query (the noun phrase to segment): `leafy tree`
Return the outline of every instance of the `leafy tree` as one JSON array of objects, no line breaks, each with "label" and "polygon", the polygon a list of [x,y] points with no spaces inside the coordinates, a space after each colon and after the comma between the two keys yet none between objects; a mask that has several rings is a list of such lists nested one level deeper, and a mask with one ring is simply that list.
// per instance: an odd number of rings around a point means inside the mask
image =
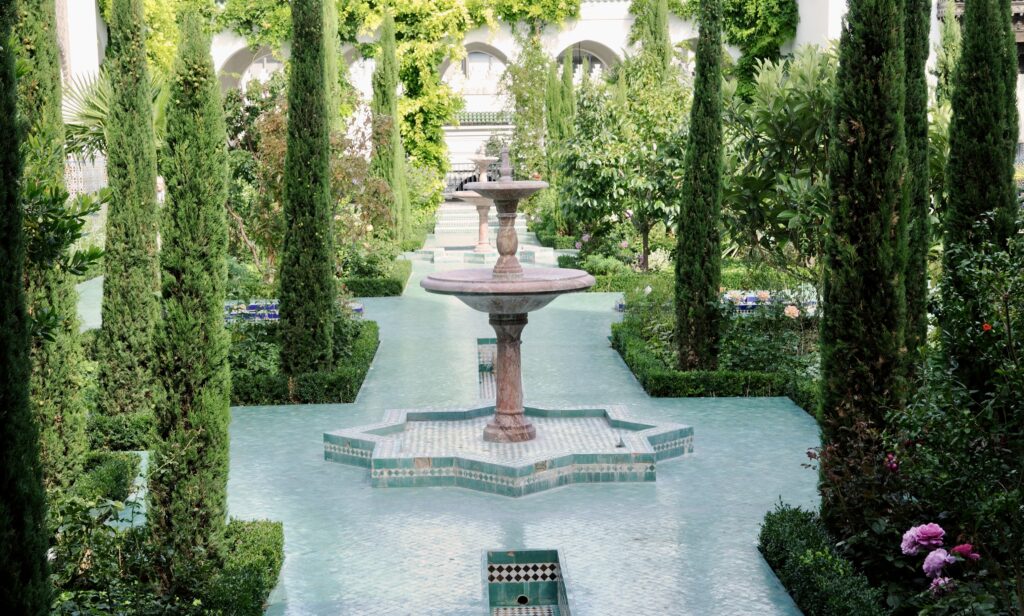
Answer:
[{"label": "leafy tree", "polygon": [[336,294],[331,229],[332,208],[330,189],[330,121],[327,104],[327,91],[323,84],[324,66],[323,6],[321,0],[297,0],[293,5],[292,65],[288,96],[289,113],[287,150],[284,175],[284,207],[286,230],[280,274],[280,309],[281,371],[288,375],[327,370],[333,365],[333,326]]},{"label": "leafy tree", "polygon": [[13,2],[0,5],[0,59],[0,548],[4,555],[0,567],[0,603],[13,613],[40,616],[49,613],[50,588],[47,559],[46,507],[38,449],[38,434],[29,401],[29,324],[24,293],[23,268],[25,263],[23,217],[19,194],[21,167],[15,74],[15,55],[9,43],[16,18]]},{"label": "leafy tree", "polygon": [[24,270],[29,315],[47,335],[33,336],[31,350],[31,400],[40,435],[40,454],[43,465],[44,482],[48,488],[67,488],[80,472],[87,444],[85,432],[86,408],[82,390],[84,357],[79,339],[79,326],[73,274],[84,258],[91,260],[97,256],[96,251],[69,256],[71,244],[80,237],[85,212],[75,211],[85,200],[69,203],[64,184],[63,124],[61,114],[60,60],[56,30],[55,4],[44,0],[27,0],[18,5],[19,20],[16,53],[25,69],[18,82],[19,116],[29,130],[27,142],[22,145],[25,163],[23,195],[29,258]]},{"label": "leafy tree", "polygon": [[797,48],[791,60],[760,62],[747,100],[726,88],[724,114],[727,144],[723,193],[723,218],[729,239],[744,256],[766,263],[820,289],[826,223],[829,208],[828,171],[829,119],[832,113],[836,81],[837,59],[834,52],[813,46]]},{"label": "leafy tree", "polygon": [[678,194],[679,212],[677,216],[675,278],[676,341],[680,370],[713,369],[717,367],[719,345],[721,253],[719,232],[721,200],[722,156],[721,34],[722,8],[718,0],[701,0],[699,16],[700,29],[696,52],[696,74],[683,169],[683,182]]},{"label": "leafy tree", "polygon": [[931,201],[929,193],[929,146],[928,91],[926,64],[928,56],[931,0],[906,0],[905,47],[906,88],[905,95],[905,129],[908,173],[906,179],[908,244],[907,249],[907,267],[905,276],[906,316],[905,344],[908,357],[908,377],[916,376],[921,352],[927,347],[928,315],[928,255],[931,244],[931,231],[930,227]]},{"label": "leafy tree", "polygon": [[405,175],[405,154],[399,127],[398,106],[398,67],[395,51],[394,22],[391,15],[387,13],[382,24],[378,56],[373,78],[373,97],[371,104],[374,126],[374,138],[370,172],[391,187],[392,197],[390,205],[392,225],[396,239],[403,240],[408,233],[410,211],[408,190]]},{"label": "leafy tree", "polygon": [[109,57],[112,94],[110,121],[107,127],[107,168],[112,200],[108,211],[105,268],[102,307],[102,328],[100,336],[99,407],[103,414],[110,416],[138,413],[151,414],[154,406],[153,338],[159,318],[159,277],[157,255],[156,157],[153,135],[153,114],[146,61],[142,0],[114,0],[110,29],[111,35]]},{"label": "leafy tree", "polygon": [[585,71],[575,97],[576,104],[572,135],[566,142],[559,164],[559,198],[565,220],[571,226],[594,222],[614,213],[613,208],[625,195],[623,170],[626,166],[627,153],[623,142],[615,132],[608,127],[621,127],[622,112],[605,85],[593,82]]},{"label": "leafy tree", "polygon": [[510,153],[516,174],[521,178],[541,174],[546,168],[547,160],[545,151],[546,131],[545,121],[546,109],[546,92],[549,61],[538,34],[516,34],[520,51],[515,60],[507,65],[502,80],[502,89],[506,93],[513,126],[510,147]]},{"label": "leafy tree", "polygon": [[833,125],[829,149],[830,212],[825,245],[824,311],[821,328],[822,403],[820,410],[824,444],[820,459],[822,518],[836,537],[846,541],[855,560],[864,564],[885,560],[877,551],[859,550],[866,536],[883,532],[886,504],[882,498],[884,448],[881,439],[886,413],[904,408],[902,375],[905,310],[904,273],[906,266],[906,203],[903,181],[907,172],[904,124],[906,70],[903,37],[905,18],[902,0],[851,2],[840,44]]},{"label": "leafy tree", "polygon": [[[1012,181],[1014,144],[1016,137],[1016,109],[1007,108],[1008,84],[1004,73],[1009,37],[1006,24],[1010,18],[1001,0],[974,0],[965,6],[963,47],[953,86],[947,182],[948,203],[943,213],[944,246],[943,259],[943,306],[939,321],[944,331],[944,348],[956,377],[973,393],[976,403],[981,403],[992,392],[989,382],[997,366],[985,361],[980,349],[984,342],[976,316],[984,313],[983,299],[973,294],[969,272],[959,266],[989,244],[1004,247],[1012,233],[1017,209],[1015,188]],[[993,36],[994,31],[1008,36]]]},{"label": "leafy tree", "polygon": [[683,140],[691,101],[682,71],[672,63],[673,52],[668,29],[668,2],[661,0],[647,4],[647,13],[638,16],[631,39],[641,44],[640,54],[626,59],[617,71],[617,77],[623,89],[626,124],[624,133],[629,160],[626,174],[628,187],[624,210],[629,212],[628,218],[636,228],[641,238],[640,268],[647,271],[651,231],[659,224],[667,224],[675,213],[671,199],[675,186],[681,182],[683,157],[672,144]]},{"label": "leafy tree", "polygon": [[962,42],[961,27],[956,17],[955,0],[944,0],[944,16],[940,28],[940,40],[935,49],[936,60],[931,72],[936,79],[935,94],[938,103],[949,103],[952,98],[952,89],[954,76],[961,51]]},{"label": "leafy tree", "polygon": [[163,590],[174,595],[189,594],[196,569],[215,554],[226,523],[230,381],[228,358],[229,339],[223,321],[226,280],[227,226],[224,207],[227,186],[226,131],[217,78],[210,53],[209,37],[203,34],[198,15],[185,12],[180,22],[182,37],[171,82],[167,143],[163,158],[168,197],[163,214],[161,255],[163,320],[157,337],[158,375],[164,393],[156,409],[157,434],[149,483],[150,508],[147,519],[163,558],[156,561]]}]

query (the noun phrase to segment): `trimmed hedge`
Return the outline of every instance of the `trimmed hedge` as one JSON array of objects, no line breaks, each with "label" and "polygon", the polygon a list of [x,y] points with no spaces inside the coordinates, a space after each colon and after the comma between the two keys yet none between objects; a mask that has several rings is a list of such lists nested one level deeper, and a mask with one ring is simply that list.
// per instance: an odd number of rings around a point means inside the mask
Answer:
[{"label": "trimmed hedge", "polygon": [[838,553],[817,514],[779,503],[774,510],[767,513],[760,530],[758,548],[780,581],[806,616],[882,616],[889,613],[883,606],[882,590],[870,586],[866,577],[855,570],[852,564]]},{"label": "trimmed hedge", "polygon": [[86,459],[83,473],[74,484],[74,490],[77,495],[87,500],[103,500],[124,501],[128,498],[133,483],[139,472],[141,459],[137,453],[124,451],[97,451],[89,454]]},{"label": "trimmed hedge", "polygon": [[411,274],[412,262],[408,260],[397,260],[391,272],[387,277],[379,278],[349,278],[343,279],[343,284],[354,297],[382,297],[401,296]]},{"label": "trimmed hedge", "polygon": [[233,376],[231,402],[235,406],[249,406],[287,404],[305,404],[354,402],[379,345],[379,329],[374,321],[360,321],[360,330],[352,345],[351,352],[338,367],[331,371],[303,373],[291,379],[282,374],[237,374]]},{"label": "trimmed hedge", "polygon": [[648,394],[655,397],[751,397],[788,396],[801,408],[813,415],[817,407],[817,384],[809,380],[793,380],[783,373],[721,370],[711,371],[681,371],[669,368],[647,348],[646,342],[626,323],[612,323],[612,344]]},{"label": "trimmed hedge", "polygon": [[223,546],[225,558],[224,567],[210,578],[204,596],[204,607],[211,612],[234,616],[262,616],[268,596],[276,585],[284,557],[284,537],[282,523],[264,520],[252,521],[231,520],[226,527]]},{"label": "trimmed hedge", "polygon": [[557,249],[573,249],[578,239],[572,236],[565,236],[554,234],[548,234],[541,230],[536,230],[535,234],[541,246]]},{"label": "trimmed hedge", "polygon": [[105,415],[94,411],[89,417],[87,431],[91,449],[103,449],[120,451],[148,450],[155,434],[155,420],[153,412],[141,412],[112,415]]}]

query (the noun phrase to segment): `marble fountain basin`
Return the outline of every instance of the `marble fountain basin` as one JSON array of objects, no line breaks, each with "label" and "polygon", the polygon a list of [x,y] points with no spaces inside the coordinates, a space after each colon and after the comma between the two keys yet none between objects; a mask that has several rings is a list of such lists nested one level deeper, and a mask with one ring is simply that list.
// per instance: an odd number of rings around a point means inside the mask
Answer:
[{"label": "marble fountain basin", "polygon": [[595,285],[595,278],[583,270],[556,268],[524,268],[521,276],[508,279],[493,276],[491,269],[475,268],[433,273],[422,280],[421,285],[427,290],[434,293],[455,296],[473,309],[491,314],[521,314],[541,309],[562,294],[581,291]]}]

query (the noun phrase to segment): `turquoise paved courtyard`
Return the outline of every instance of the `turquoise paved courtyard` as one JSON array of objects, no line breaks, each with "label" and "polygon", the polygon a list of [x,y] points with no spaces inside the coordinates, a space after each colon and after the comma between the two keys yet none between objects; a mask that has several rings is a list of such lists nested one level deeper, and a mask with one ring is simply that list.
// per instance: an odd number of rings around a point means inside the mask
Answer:
[{"label": "turquoise paved courtyard", "polygon": [[487,613],[481,574],[482,551],[489,548],[559,548],[578,615],[632,615],[799,614],[754,547],[761,516],[780,498],[803,506],[816,504],[816,472],[803,467],[805,450],[819,442],[815,422],[787,399],[649,399],[608,343],[614,294],[582,294],[562,297],[545,310],[532,314],[524,335],[524,383],[528,404],[542,406],[621,403],[636,417],[687,423],[695,429],[695,454],[659,464],[657,483],[576,485],[517,499],[454,488],[371,489],[366,470],[323,461],[323,432],[377,422],[388,408],[470,405],[478,402],[476,338],[494,336],[484,317],[451,298],[427,295],[417,281],[436,266],[418,261],[404,297],[365,300],[366,315],[380,324],[381,346],[356,404],[233,409],[229,507],[232,517],[280,519],[285,524],[286,558],[280,581],[271,598],[270,614],[462,615]]}]

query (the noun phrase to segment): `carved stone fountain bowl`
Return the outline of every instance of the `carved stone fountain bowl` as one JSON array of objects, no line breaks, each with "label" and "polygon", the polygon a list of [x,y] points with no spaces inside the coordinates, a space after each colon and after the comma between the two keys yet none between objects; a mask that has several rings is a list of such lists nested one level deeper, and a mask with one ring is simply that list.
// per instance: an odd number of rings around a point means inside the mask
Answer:
[{"label": "carved stone fountain bowl", "polygon": [[582,270],[555,268],[524,268],[521,277],[510,279],[495,277],[490,269],[477,268],[434,273],[421,280],[421,286],[432,293],[454,295],[473,309],[491,314],[521,314],[538,310],[548,304],[560,295],[584,290],[596,284],[594,277]]},{"label": "carved stone fountain bowl", "polygon": [[498,201],[518,201],[548,187],[548,183],[543,181],[532,181],[520,180],[512,181],[501,180],[489,182],[472,182],[464,185],[464,190],[473,191],[486,198]]}]

